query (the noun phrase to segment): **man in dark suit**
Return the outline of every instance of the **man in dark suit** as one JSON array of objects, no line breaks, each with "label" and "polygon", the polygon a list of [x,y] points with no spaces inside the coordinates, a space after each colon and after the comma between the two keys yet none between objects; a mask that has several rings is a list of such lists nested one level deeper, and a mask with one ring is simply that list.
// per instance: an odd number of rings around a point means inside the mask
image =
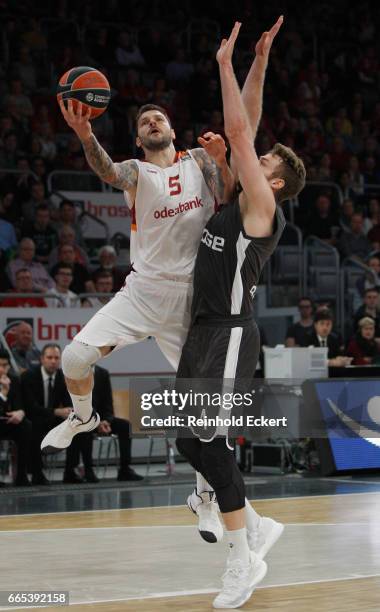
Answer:
[{"label": "man in dark suit", "polygon": [[[70,414],[72,407],[71,400],[66,388],[63,374],[60,368],[61,362],[61,351],[58,344],[46,344],[43,348],[41,354],[41,365],[23,373],[21,379],[23,399],[27,415],[32,422],[33,430],[32,457],[33,484],[44,485],[50,484],[42,470],[42,457],[40,447],[42,439],[50,429],[58,424]],[[79,451],[82,451],[85,468],[85,477],[87,481],[94,482],[98,480],[92,469],[91,447],[92,441],[92,433],[85,433],[75,438],[74,442],[67,450],[64,477],[63,482],[75,484],[84,482],[75,471]]]},{"label": "man in dark suit", "polygon": [[[120,455],[120,463],[118,477],[118,481],[135,481],[144,479],[139,475],[130,467],[131,459],[131,451],[130,424],[128,420],[114,416],[112,392],[110,377],[109,372],[105,369],[96,365],[94,371],[93,407],[95,411],[99,413],[101,420],[97,432],[101,435],[105,435],[114,434],[118,436]],[[73,440],[80,437],[76,436]]]},{"label": "man in dark suit", "polygon": [[303,346],[328,347],[328,366],[341,367],[351,364],[352,358],[343,355],[343,347],[338,335],[332,331],[333,325],[333,318],[331,313],[326,308],[317,312],[314,318],[314,330]]},{"label": "man in dark suit", "polygon": [[17,446],[17,475],[14,484],[17,486],[26,486],[30,485],[27,475],[27,467],[29,459],[30,448],[32,437],[32,426],[29,420],[25,417],[19,380],[15,377],[9,376],[10,364],[10,358],[8,352],[0,347],[0,439],[13,439]]}]

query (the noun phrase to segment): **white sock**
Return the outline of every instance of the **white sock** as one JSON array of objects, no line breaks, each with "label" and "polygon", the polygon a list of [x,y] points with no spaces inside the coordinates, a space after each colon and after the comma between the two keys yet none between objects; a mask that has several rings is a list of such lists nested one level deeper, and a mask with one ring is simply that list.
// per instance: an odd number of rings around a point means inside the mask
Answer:
[{"label": "white sock", "polygon": [[93,410],[92,403],[92,390],[89,394],[83,395],[77,395],[70,392],[70,396],[72,400],[74,412],[85,422],[89,420],[91,416]]},{"label": "white sock", "polygon": [[227,537],[229,545],[229,555],[228,560],[233,561],[239,559],[247,566],[250,562],[250,550],[248,545],[247,536],[247,530],[245,527],[237,530],[227,531]]},{"label": "white sock", "polygon": [[197,493],[200,494],[206,491],[213,491],[213,489],[205,479],[200,472],[196,472],[196,485]]},{"label": "white sock", "polygon": [[251,505],[247,498],[245,500],[245,516],[247,531],[253,531],[257,529],[259,522],[261,517],[256,512]]}]

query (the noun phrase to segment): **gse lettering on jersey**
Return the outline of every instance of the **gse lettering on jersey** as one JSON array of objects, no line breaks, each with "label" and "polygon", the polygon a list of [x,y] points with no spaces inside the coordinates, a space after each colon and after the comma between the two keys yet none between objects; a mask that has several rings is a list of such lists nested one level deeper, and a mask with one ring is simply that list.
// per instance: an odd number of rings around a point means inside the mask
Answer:
[{"label": "gse lettering on jersey", "polygon": [[223,250],[225,240],[221,237],[212,235],[205,227],[202,237],[201,242],[203,243],[207,246],[216,251],[222,252]]}]

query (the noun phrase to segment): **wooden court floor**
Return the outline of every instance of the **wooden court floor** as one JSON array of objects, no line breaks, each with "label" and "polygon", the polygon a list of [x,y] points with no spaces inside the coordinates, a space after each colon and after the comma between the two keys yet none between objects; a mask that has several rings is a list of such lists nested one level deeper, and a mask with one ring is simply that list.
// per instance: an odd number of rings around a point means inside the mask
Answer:
[{"label": "wooden court floor", "polygon": [[[247,611],[316,612],[380,612],[380,540],[378,527],[380,504],[380,493],[353,494],[260,500],[251,502],[258,512],[284,522],[295,537],[304,539],[292,548],[292,537],[281,551],[281,564],[276,570],[286,576],[301,548],[304,553],[308,570],[303,575],[303,568],[299,568],[299,576],[288,580],[279,577],[278,582],[257,588],[250,601],[242,609]],[[162,531],[176,527],[194,535],[188,526],[195,525],[194,519],[185,507],[160,507],[152,508],[0,517],[0,542],[2,535],[13,534],[38,536],[48,530],[66,530],[68,534],[76,530],[91,530],[110,529],[110,533],[121,528],[141,528],[162,527]],[[86,612],[91,609],[101,612],[165,612],[203,612],[212,609],[213,592],[180,595],[182,596],[148,597],[113,601],[117,597],[110,596],[108,601],[72,604],[69,609]],[[329,569],[326,577],[313,580],[313,560],[321,571],[325,562]],[[324,559],[318,546],[319,533],[331,534],[323,537],[331,538],[331,548],[325,548],[329,543],[324,542]],[[351,537],[356,532],[352,547],[339,548],[343,542]],[[344,562],[349,569],[346,576],[339,574],[339,565]],[[276,549],[272,550],[268,560],[268,567],[276,558]],[[186,585],[179,584],[172,592],[186,592]],[[360,571],[363,566],[372,568],[369,574],[363,576]],[[188,554],[188,550],[179,550],[178,562]],[[165,572],[165,548],[160,559]],[[334,530],[339,531],[341,539],[334,540]],[[312,530],[313,538],[308,542],[308,529]],[[360,558],[363,554],[371,557],[370,561]],[[49,607],[44,609],[53,612],[58,608]],[[367,543],[364,547],[360,546],[361,538]],[[277,544],[280,552],[281,541]]]}]

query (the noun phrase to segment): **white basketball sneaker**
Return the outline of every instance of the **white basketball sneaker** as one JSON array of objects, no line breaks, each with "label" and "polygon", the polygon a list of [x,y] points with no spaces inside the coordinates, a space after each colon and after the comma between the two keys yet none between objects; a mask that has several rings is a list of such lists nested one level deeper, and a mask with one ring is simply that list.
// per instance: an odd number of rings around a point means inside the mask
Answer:
[{"label": "white basketball sneaker", "polygon": [[222,578],[223,583],[223,587],[221,591],[214,600],[213,605],[216,609],[237,608],[243,605],[251,596],[255,588],[263,579],[267,572],[267,564],[252,553],[249,565],[244,565],[240,559],[236,559],[233,561],[227,561],[227,568]]},{"label": "white basketball sneaker", "polygon": [[218,505],[216,501],[215,491],[206,491],[198,495],[196,488],[195,488],[192,494],[188,497],[187,502],[189,509],[199,517],[198,529],[201,536],[207,543],[215,543],[222,540],[224,534],[222,525],[218,515]]},{"label": "white basketball sneaker", "polygon": [[284,525],[268,517],[261,517],[257,529],[252,531],[247,531],[247,537],[250,550],[256,554],[260,559],[264,559],[266,555],[283,533]]},{"label": "white basketball sneaker", "polygon": [[70,446],[73,438],[76,434],[84,432],[89,432],[97,428],[100,422],[100,416],[94,411],[88,421],[84,422],[73,411],[67,419],[49,431],[42,441],[41,445],[41,449],[44,454],[49,454],[56,453]]}]

